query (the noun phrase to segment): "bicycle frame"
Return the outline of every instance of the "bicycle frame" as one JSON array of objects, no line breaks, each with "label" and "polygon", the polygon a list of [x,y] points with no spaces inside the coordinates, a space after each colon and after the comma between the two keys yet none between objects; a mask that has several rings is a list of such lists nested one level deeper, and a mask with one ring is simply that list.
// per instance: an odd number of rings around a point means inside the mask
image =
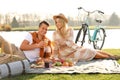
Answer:
[{"label": "bicycle frame", "polygon": [[84,27],[84,30],[87,30],[88,36],[89,41],[92,42],[96,40],[96,35],[98,31],[100,28],[95,28],[92,36],[89,28],[89,24],[87,27],[87,25],[82,27]]},{"label": "bicycle frame", "polygon": [[98,31],[100,28],[100,26],[98,24],[95,29],[92,31],[94,31],[92,36],[91,36],[89,27],[87,28],[88,32],[88,37],[91,42],[95,41],[96,40],[96,36]]}]

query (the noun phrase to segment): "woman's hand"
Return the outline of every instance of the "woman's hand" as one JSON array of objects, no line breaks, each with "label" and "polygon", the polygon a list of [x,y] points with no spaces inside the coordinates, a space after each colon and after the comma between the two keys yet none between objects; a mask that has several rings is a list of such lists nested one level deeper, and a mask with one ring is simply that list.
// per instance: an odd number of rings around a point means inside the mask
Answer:
[{"label": "woman's hand", "polygon": [[66,45],[66,43],[64,39],[59,39],[55,41],[60,45]]}]

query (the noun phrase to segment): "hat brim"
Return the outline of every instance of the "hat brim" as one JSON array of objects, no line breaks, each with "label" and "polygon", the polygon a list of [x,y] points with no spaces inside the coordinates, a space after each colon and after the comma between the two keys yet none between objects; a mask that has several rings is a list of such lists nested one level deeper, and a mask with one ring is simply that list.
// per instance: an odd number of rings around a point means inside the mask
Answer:
[{"label": "hat brim", "polygon": [[66,17],[58,15],[54,15],[56,16],[53,16],[54,21],[56,18],[60,18],[64,19],[67,24],[68,22],[68,21]]}]

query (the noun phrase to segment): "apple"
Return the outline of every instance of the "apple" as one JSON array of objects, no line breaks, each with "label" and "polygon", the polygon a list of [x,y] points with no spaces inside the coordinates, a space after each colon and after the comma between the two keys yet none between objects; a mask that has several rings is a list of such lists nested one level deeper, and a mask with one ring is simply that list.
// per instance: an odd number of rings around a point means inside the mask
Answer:
[{"label": "apple", "polygon": [[64,61],[62,65],[63,66],[69,66],[69,62]]},{"label": "apple", "polygon": [[60,59],[61,64],[62,63],[66,61],[64,59]]}]

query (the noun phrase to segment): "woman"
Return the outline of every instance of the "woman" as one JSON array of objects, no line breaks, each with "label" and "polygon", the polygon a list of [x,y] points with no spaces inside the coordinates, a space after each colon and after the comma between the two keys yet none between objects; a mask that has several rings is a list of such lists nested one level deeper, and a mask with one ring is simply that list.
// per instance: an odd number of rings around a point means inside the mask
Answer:
[{"label": "woman", "polygon": [[73,59],[75,62],[80,61],[87,61],[91,60],[95,58],[96,59],[101,59],[99,58],[105,59],[103,58],[112,59],[119,59],[120,57],[118,56],[113,56],[105,52],[103,52],[99,50],[97,50],[99,51],[90,49],[80,46],[76,45],[73,41],[73,30],[72,28],[68,28],[66,24],[68,23],[68,21],[66,17],[62,14],[57,15],[53,16],[53,20],[54,19],[57,30],[53,33],[53,40],[55,44],[54,53],[57,54],[59,59],[66,59],[73,58]]}]

